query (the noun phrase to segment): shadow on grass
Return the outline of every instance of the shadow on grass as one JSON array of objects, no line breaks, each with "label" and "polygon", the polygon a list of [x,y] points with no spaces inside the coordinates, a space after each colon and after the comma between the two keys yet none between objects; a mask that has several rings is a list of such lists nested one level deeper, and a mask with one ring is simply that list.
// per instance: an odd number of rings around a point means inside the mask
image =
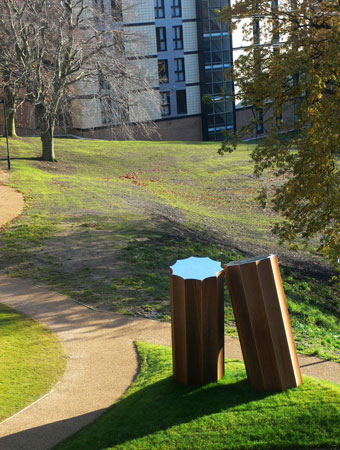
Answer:
[{"label": "shadow on grass", "polygon": [[[176,384],[171,376],[142,389],[115,404],[97,420],[61,445],[61,449],[98,450],[124,443],[133,439],[140,438],[193,420],[208,415],[224,411],[242,404],[261,399],[271,394],[258,393],[253,390],[246,379],[228,385],[222,384],[214,384],[204,388],[186,387]],[[14,442],[30,444],[32,448],[48,436],[63,436],[76,431],[81,427],[90,422],[103,412],[102,410],[42,426],[23,431],[0,439],[0,449],[11,448]],[[72,443],[73,438],[77,439],[76,444]]]},{"label": "shadow on grass", "polygon": [[[18,160],[35,161],[42,161],[44,160],[40,157],[10,157],[11,160]],[[6,158],[0,158],[0,161],[6,161],[8,160],[7,156]]]},{"label": "shadow on grass", "polygon": [[[29,225],[17,223],[9,230],[10,236],[4,234],[1,240],[4,257],[0,262],[0,268],[4,270],[8,267],[17,274],[54,287],[62,292],[88,304],[107,304],[112,310],[165,320],[169,320],[169,267],[179,259],[195,256],[209,257],[224,264],[253,254],[244,252],[230,240],[219,237],[210,229],[200,230],[190,228],[171,216],[171,210],[164,210],[146,221],[118,219],[106,216],[90,215],[66,216],[65,220],[69,225],[68,232],[43,240],[43,235],[49,236],[48,223],[33,221]],[[301,305],[307,301],[328,316],[336,315],[337,300],[316,280],[313,285],[313,289],[308,293],[304,287],[306,284],[299,274],[281,266],[282,270],[293,277],[290,281],[290,298]],[[321,286],[325,292],[319,295]],[[226,289],[226,301],[229,306],[229,302]],[[39,246],[39,242],[44,243],[44,247]]]},{"label": "shadow on grass", "polygon": [[[143,437],[199,418],[224,411],[240,405],[264,398],[271,394],[259,393],[252,389],[247,379],[230,384],[213,384],[206,388],[181,386],[174,381],[172,377],[168,377],[140,390],[113,406],[106,414],[106,420],[101,419],[102,429],[94,424],[93,429],[88,429],[86,434],[91,440],[88,447],[94,450],[99,450],[106,446],[118,445],[130,440]],[[114,433],[110,431],[114,423]],[[95,444],[99,439],[99,445]]]}]

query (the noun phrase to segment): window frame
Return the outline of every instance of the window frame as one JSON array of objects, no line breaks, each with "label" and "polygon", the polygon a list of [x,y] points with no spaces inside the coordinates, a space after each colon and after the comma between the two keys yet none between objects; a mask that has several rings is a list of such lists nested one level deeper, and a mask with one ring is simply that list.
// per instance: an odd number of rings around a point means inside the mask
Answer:
[{"label": "window frame", "polygon": [[253,41],[254,45],[259,45],[260,43],[260,20],[258,17],[254,17],[253,22]]},{"label": "window frame", "polygon": [[111,98],[107,96],[108,97],[104,97],[100,98],[101,121],[102,124],[110,124],[114,121],[112,119],[112,114],[113,102]]},{"label": "window frame", "polygon": [[[164,84],[169,83],[169,73],[168,60],[166,59],[159,59],[158,62],[158,70],[159,82],[160,84]],[[165,76],[164,80],[162,80],[161,75],[161,64],[164,64],[164,68]]]},{"label": "window frame", "polygon": [[[156,34],[157,50],[158,52],[167,51],[167,42],[166,27],[156,27]],[[162,48],[162,44],[164,44],[164,48]],[[163,32],[163,36],[161,36],[161,35]]]},{"label": "window frame", "polygon": [[93,6],[96,8],[100,9],[103,14],[105,10],[104,0],[93,0]]},{"label": "window frame", "polygon": [[[180,90],[176,90],[176,102],[177,114],[180,115],[187,114],[187,100],[186,89],[178,89]],[[185,99],[182,106],[183,106],[183,111],[179,111],[179,93],[184,93],[183,99]]]},{"label": "window frame", "polygon": [[110,1],[111,11],[111,15],[113,19],[117,19],[122,20],[122,6],[119,0],[112,0]]},{"label": "window frame", "polygon": [[155,17],[156,19],[160,19],[165,18],[165,11],[164,4],[164,0],[154,0],[154,11]]},{"label": "window frame", "polygon": [[173,33],[173,44],[174,50],[183,50],[183,29],[182,25],[177,25],[172,27]]},{"label": "window frame", "polygon": [[[94,10],[94,15],[95,22],[100,22],[102,21],[102,17],[105,13],[105,9],[104,0],[92,0],[92,6]],[[95,13],[96,11],[100,12],[100,16],[96,14]]]},{"label": "window frame", "polygon": [[171,14],[173,18],[178,17],[182,17],[182,9],[181,0],[172,0],[171,5]]},{"label": "window frame", "polygon": [[98,76],[99,87],[101,91],[110,91],[111,89],[111,85],[109,81],[105,78],[103,72],[100,70],[99,69]]},{"label": "window frame", "polygon": [[[162,117],[166,117],[171,115],[171,108],[170,95],[170,91],[163,91],[165,92],[160,92],[161,98],[161,115]],[[166,96],[166,102],[164,102],[164,96]],[[167,110],[164,109],[167,108]],[[164,112],[167,111],[166,113]]]},{"label": "window frame", "polygon": [[[182,58],[176,58],[174,59],[175,65],[175,72],[174,70],[176,80],[174,80],[179,82],[183,81],[184,83],[185,79],[185,64],[183,56]],[[180,74],[183,74],[183,79]]]},{"label": "window frame", "polygon": [[256,115],[256,123],[255,121],[256,129],[256,135],[260,135],[264,133],[264,124],[263,109],[261,108],[257,108],[255,113]]}]

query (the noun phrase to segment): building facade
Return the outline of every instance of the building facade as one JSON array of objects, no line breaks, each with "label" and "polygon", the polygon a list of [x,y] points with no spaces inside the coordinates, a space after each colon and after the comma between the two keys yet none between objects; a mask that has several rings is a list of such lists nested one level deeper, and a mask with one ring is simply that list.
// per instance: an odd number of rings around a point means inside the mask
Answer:
[{"label": "building facade", "polygon": [[[225,131],[235,131],[253,118],[251,109],[235,103],[231,98],[235,88],[232,82],[226,79],[226,71],[231,68],[234,60],[243,53],[248,43],[243,40],[241,27],[231,34],[228,25],[218,20],[216,12],[228,5],[229,0],[135,0],[131,6],[127,5],[130,0],[123,0],[122,20],[125,30],[140,37],[140,41],[126,45],[126,53],[132,59],[136,59],[142,67],[143,72],[151,81],[153,88],[158,94],[159,101],[150,102],[148,98],[144,100],[149,110],[148,115],[159,127],[159,138],[163,140],[185,140],[189,141],[212,140],[223,140]],[[78,97],[72,104],[71,122],[68,132],[77,135],[100,138],[122,138],[115,129],[115,124],[107,120],[101,100],[95,95],[98,90],[108,88],[98,79],[98,85],[81,82],[77,87]],[[135,106],[129,109],[129,122],[134,123],[145,120],[142,112]],[[23,127],[28,132],[34,133],[34,116],[25,113],[26,122]],[[100,7],[106,9],[109,15],[112,7],[111,0],[92,0],[100,3]],[[260,134],[264,130],[257,129],[254,134]]]},{"label": "building facade", "polygon": [[[159,105],[154,107],[151,116],[158,126],[161,140],[223,140],[223,130],[234,130],[236,126],[235,115],[235,107],[230,96],[233,90],[232,83],[225,80],[225,71],[232,65],[232,40],[227,25],[217,20],[215,11],[227,5],[228,0],[143,0],[135,3],[133,8],[123,8],[123,19],[124,27],[132,32],[143,36],[143,44],[126,49],[129,55],[143,61],[145,73],[153,80],[153,88],[159,91]],[[108,126],[105,122],[105,117],[101,115],[99,102],[94,108],[90,99],[84,96],[75,103],[73,124],[74,132],[85,135],[93,130],[97,137],[108,137]],[[131,122],[144,119],[130,110]]]}]

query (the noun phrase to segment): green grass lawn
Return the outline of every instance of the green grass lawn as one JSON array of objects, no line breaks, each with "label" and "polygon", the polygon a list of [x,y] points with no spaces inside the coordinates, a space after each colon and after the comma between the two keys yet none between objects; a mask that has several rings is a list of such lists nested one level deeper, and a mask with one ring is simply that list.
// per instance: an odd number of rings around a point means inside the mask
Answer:
[{"label": "green grass lawn", "polygon": [[49,391],[63,374],[66,364],[66,356],[60,342],[51,332],[41,325],[9,308],[0,304],[0,418],[0,422],[22,409]]},{"label": "green grass lawn", "polygon": [[54,450],[163,449],[212,449],[263,450],[309,448],[331,448],[338,449],[340,445],[340,386],[305,376],[300,387],[280,393],[261,393],[253,390],[246,378],[244,366],[240,361],[227,361],[226,366],[226,375],[217,383],[213,383],[203,387],[185,387],[175,383],[172,377],[171,349],[138,342],[137,346],[140,358],[140,372],[136,380],[120,401],[113,406],[92,424],[57,446]]},{"label": "green grass lawn", "polygon": [[[271,175],[267,174],[261,182],[253,176],[249,154],[252,144],[240,146],[237,152],[223,157],[217,154],[219,143],[86,141],[63,139],[56,140],[56,153],[59,163],[50,163],[37,160],[41,152],[39,138],[11,139],[12,168],[10,183],[25,194],[27,206],[22,216],[0,235],[0,269],[13,276],[20,276],[51,287],[83,303],[105,309],[162,320],[170,320],[169,295],[169,267],[178,259],[190,256],[208,256],[224,263],[246,256],[277,252],[281,265],[285,289],[298,351],[340,361],[339,289],[330,282],[305,275],[320,264],[320,271],[324,269],[324,261],[316,256],[314,248],[294,250],[278,246],[270,231],[274,223],[281,218],[259,208],[255,200],[260,183],[272,183]],[[227,335],[237,335],[231,305],[226,292],[225,318]],[[0,166],[6,169],[6,161],[2,160]]]}]

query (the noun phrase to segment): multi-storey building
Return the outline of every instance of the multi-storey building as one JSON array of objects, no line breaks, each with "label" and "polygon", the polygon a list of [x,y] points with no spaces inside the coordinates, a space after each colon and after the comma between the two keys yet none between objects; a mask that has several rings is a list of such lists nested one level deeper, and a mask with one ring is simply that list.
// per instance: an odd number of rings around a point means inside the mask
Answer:
[{"label": "multi-storey building", "polygon": [[[152,82],[153,88],[159,92],[159,102],[152,103],[146,98],[149,110],[149,115],[158,125],[160,138],[166,140],[223,140],[223,130],[236,130],[253,118],[250,109],[234,103],[231,96],[234,90],[233,82],[226,79],[225,73],[248,44],[243,40],[241,28],[231,35],[228,25],[218,20],[216,12],[228,4],[229,0],[135,0],[132,7],[123,7],[122,20],[126,30],[141,36],[140,42],[134,45],[127,43],[126,52],[131,59],[135,58],[142,63],[144,73]],[[70,133],[111,139],[115,134],[115,128],[104,113],[100,98],[95,95],[97,89],[106,89],[105,81],[98,80],[98,85],[82,83],[78,87],[79,95],[72,108]],[[134,123],[145,119],[137,106],[129,109],[129,122]],[[24,114],[26,121],[25,128],[34,128],[34,115]],[[100,7],[111,11],[111,0],[100,0]],[[122,0],[123,5],[130,0]],[[257,129],[258,134],[263,130]],[[30,123],[26,122],[30,116]]]},{"label": "multi-storey building", "polygon": [[[145,73],[153,80],[153,87],[159,91],[159,107],[154,107],[151,116],[159,127],[161,138],[167,140],[218,140],[223,138],[222,131],[235,129],[235,107],[230,97],[233,87],[231,82],[225,80],[225,71],[232,65],[232,42],[228,27],[217,19],[215,11],[224,7],[229,0],[142,0],[135,3],[134,8],[123,11],[123,25],[134,33],[140,33],[144,38],[143,44],[127,49],[131,57],[144,58]],[[100,104],[97,105],[97,113],[93,113],[93,104],[87,109],[86,102],[91,102],[84,98],[73,119],[73,126],[76,132],[84,134],[93,130],[97,136],[106,136],[109,126],[105,121],[105,117],[100,114]],[[131,121],[144,119],[131,111]],[[210,101],[204,101],[208,96]]]}]

